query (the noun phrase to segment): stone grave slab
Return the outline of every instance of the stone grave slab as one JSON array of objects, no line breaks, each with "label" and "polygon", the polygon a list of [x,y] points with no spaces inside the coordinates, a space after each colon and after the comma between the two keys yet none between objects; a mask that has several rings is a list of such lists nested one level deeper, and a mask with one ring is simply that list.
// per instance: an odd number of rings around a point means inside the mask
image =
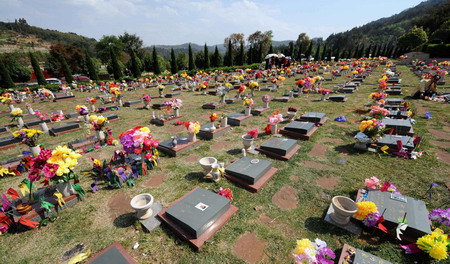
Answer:
[{"label": "stone grave slab", "polygon": [[327,115],[325,113],[317,112],[307,112],[295,120],[298,121],[308,122],[315,123],[320,123],[322,126],[329,118],[325,116]]},{"label": "stone grave slab", "polygon": [[81,128],[79,123],[68,123],[62,125],[53,127],[49,129],[49,134],[52,136],[57,136],[61,134],[67,133],[83,129]]},{"label": "stone grave slab", "polygon": [[228,104],[231,104],[241,99],[237,97],[232,97],[230,98],[225,98],[225,102]]},{"label": "stone grave slab", "polygon": [[16,144],[20,142],[21,141],[17,138],[12,137],[14,136],[8,136],[6,137],[0,138],[0,150],[11,148],[15,146]]},{"label": "stone grave slab", "polygon": [[169,139],[159,143],[159,145],[157,149],[166,154],[170,156],[175,157],[179,154],[187,151],[198,145],[200,143],[200,139],[196,139],[195,141],[191,142],[190,143],[186,137],[179,137],[181,138],[177,138],[177,144],[174,148],[172,144],[172,139]]},{"label": "stone grave slab", "polygon": [[217,90],[215,89],[209,89],[208,94],[209,95],[211,95],[216,96],[217,94]]},{"label": "stone grave slab", "polygon": [[381,139],[380,138],[376,144],[381,147],[385,146],[385,145],[389,147],[389,148],[388,152],[393,151],[393,152],[398,151],[397,141],[401,141],[403,145],[403,147],[407,148],[408,152],[411,152],[414,148],[413,138],[408,136],[394,135],[385,134]]},{"label": "stone grave slab", "polygon": [[88,264],[112,264],[110,263],[119,264],[137,264],[138,262],[134,260],[130,254],[122,247],[120,243],[116,242],[115,241],[112,245],[103,250],[92,258],[87,261]]},{"label": "stone grave slab", "polygon": [[331,95],[333,96],[329,96],[328,99],[329,100],[335,102],[343,102],[347,101],[348,97],[347,99],[346,95]]},{"label": "stone grave slab", "polygon": [[355,79],[354,77],[352,81],[355,82],[363,82],[364,79],[361,77],[355,77]]},{"label": "stone grave slab", "polygon": [[100,142],[96,136],[91,136],[91,137],[80,139],[74,141],[68,142],[68,147],[74,150],[75,150],[83,148],[92,148]]},{"label": "stone grave slab", "polygon": [[263,107],[257,107],[259,108],[255,108],[253,109],[252,107],[251,113],[252,115],[257,116],[261,115],[264,112],[270,109],[270,107],[265,108]]},{"label": "stone grave slab", "polygon": [[181,238],[187,241],[195,249],[200,250],[203,246],[236,212],[238,208],[231,204],[229,200],[208,190],[199,187],[198,186],[173,203],[167,209],[163,209],[158,215],[168,226],[173,231]]},{"label": "stone grave slab", "polygon": [[72,100],[76,97],[73,95],[69,95],[65,96],[57,97],[53,100],[57,101],[61,101]]},{"label": "stone grave slab", "polygon": [[8,169],[16,170],[18,165],[22,162],[21,161],[25,156],[23,157],[15,157],[11,159],[3,161],[0,161],[0,165],[5,168]]},{"label": "stone grave slab", "polygon": [[294,98],[292,98],[288,96],[283,96],[281,97],[277,97],[273,98],[273,100],[271,101],[278,102],[284,102],[284,103],[288,102],[293,99]]},{"label": "stone grave slab", "polygon": [[269,157],[286,161],[290,159],[300,148],[296,140],[281,138],[276,137],[272,137],[272,138],[266,141],[258,148],[255,149]]},{"label": "stone grave slab", "polygon": [[355,90],[355,88],[353,87],[344,87],[343,89],[342,87],[342,92],[348,94],[350,94],[354,92]]},{"label": "stone grave slab", "polygon": [[111,114],[102,115],[107,118],[108,118],[108,121],[116,121],[120,119],[118,115],[113,113],[109,113]]},{"label": "stone grave slab", "polygon": [[338,261],[337,264],[342,264],[346,263],[346,262],[345,258],[349,255],[347,251],[351,249],[355,252],[354,257],[351,261],[352,264],[392,264],[392,263],[378,257],[374,255],[361,250],[357,248],[352,247],[347,244],[344,244]]},{"label": "stone grave slab", "polygon": [[168,108],[166,107],[168,106],[163,103],[155,103],[152,105],[152,109],[162,110]]},{"label": "stone grave slab", "polygon": [[[420,200],[407,196],[389,193],[377,190],[369,190],[367,194],[366,200],[374,202],[377,206],[379,212],[386,210],[383,216],[386,220],[382,224],[388,229],[393,229],[397,227],[399,219],[403,219],[406,212],[406,219],[408,222],[408,226],[401,236],[402,240],[414,242],[420,237],[426,234],[431,234],[431,225],[428,216],[428,211],[424,202]],[[362,190],[359,190],[358,197],[362,197]]]},{"label": "stone grave slab", "polygon": [[229,165],[225,170],[225,177],[230,180],[243,187],[251,192],[258,192],[273,176],[278,170],[278,169],[272,167],[272,162],[265,160],[257,159],[249,157],[243,157]]},{"label": "stone grave slab", "polygon": [[335,226],[345,230],[349,232],[359,236],[362,234],[362,230],[361,225],[356,219],[352,218],[351,217],[350,222],[345,225],[342,225],[335,222],[331,217],[332,214],[334,214],[334,210],[332,205],[331,203],[325,215],[324,220],[324,221],[329,223]]},{"label": "stone grave slab", "polygon": [[47,118],[45,119],[40,119],[27,122],[25,124],[26,127],[30,127],[37,126],[44,122],[46,123],[50,123],[51,121],[51,120]]},{"label": "stone grave slab", "polygon": [[222,107],[226,105],[226,103],[214,102],[213,103],[205,104],[201,107],[204,109],[216,109]]},{"label": "stone grave slab", "polygon": [[388,79],[387,82],[388,83],[399,83],[400,81],[401,80],[397,77],[392,77]]},{"label": "stone grave slab", "polygon": [[140,223],[144,226],[147,231],[151,231],[160,226],[161,222],[159,218],[156,217],[158,214],[162,209],[162,204],[159,202],[155,202],[151,207],[152,212],[153,212],[152,216],[144,220],[140,220]]},{"label": "stone grave slab", "polygon": [[7,127],[1,126],[0,127],[0,133],[9,131],[9,129]]},{"label": "stone grave slab", "polygon": [[169,124],[174,122],[182,117],[183,116],[173,116],[165,115],[163,119],[153,119],[149,122],[152,124],[154,124],[158,126],[164,126],[165,124]]},{"label": "stone grave slab", "polygon": [[384,108],[390,111],[396,111],[401,110],[399,109],[403,106],[399,105],[391,105],[385,104],[384,106],[383,104],[383,108]]},{"label": "stone grave slab", "polygon": [[71,112],[73,113],[69,113],[64,115],[66,119],[75,118],[77,118],[79,116],[77,112]]},{"label": "stone grave slab", "polygon": [[227,125],[226,127],[219,127],[214,130],[212,130],[210,129],[212,125],[211,123],[204,124],[206,125],[201,126],[200,130],[197,136],[203,139],[209,140],[217,138],[221,136],[227,132],[231,129],[231,126]]},{"label": "stone grave slab", "polygon": [[[181,91],[181,87],[177,86],[178,87],[171,88],[171,91]],[[179,85],[178,83],[177,85]]]},{"label": "stone grave slab", "polygon": [[404,101],[404,99],[400,98],[389,98],[385,100],[385,103],[388,105],[399,105],[403,103]]},{"label": "stone grave slab", "polygon": [[385,90],[385,93],[389,95],[400,95],[404,94],[402,92],[402,88],[393,88]]},{"label": "stone grave slab", "polygon": [[109,106],[104,106],[97,108],[96,112],[98,113],[102,113],[108,111],[115,111],[120,109],[120,107],[116,105],[111,105]]},{"label": "stone grave slab", "polygon": [[228,117],[228,124],[232,126],[240,126],[252,120],[253,116],[251,115],[246,116],[246,115],[239,113],[233,113],[235,114],[230,114]]},{"label": "stone grave slab", "polygon": [[123,107],[131,107],[131,105],[141,104],[142,102],[142,100],[133,100],[131,101],[127,101],[123,103]]},{"label": "stone grave slab", "polygon": [[386,116],[392,119],[406,119],[410,117],[407,112],[408,111],[393,110]]},{"label": "stone grave slab", "polygon": [[173,97],[178,96],[182,94],[179,92],[171,92],[173,93],[169,93],[165,94],[165,97],[168,98],[175,98]]},{"label": "stone grave slab", "polygon": [[385,125],[387,129],[386,133],[387,133],[391,132],[389,130],[393,129],[393,133],[396,134],[413,136],[415,134],[414,133],[411,121],[408,119],[409,120],[397,119],[393,119],[383,118],[382,121]]},{"label": "stone grave slab", "polygon": [[280,130],[280,134],[296,139],[309,140],[314,133],[317,129],[317,128],[314,123],[307,122],[293,121]]}]

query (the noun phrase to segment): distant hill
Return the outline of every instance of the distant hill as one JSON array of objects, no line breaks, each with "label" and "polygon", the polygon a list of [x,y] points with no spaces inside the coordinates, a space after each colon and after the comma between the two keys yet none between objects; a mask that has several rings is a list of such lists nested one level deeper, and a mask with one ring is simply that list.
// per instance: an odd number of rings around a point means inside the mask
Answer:
[{"label": "distant hill", "polygon": [[9,23],[5,22],[0,22],[0,53],[5,52],[26,51],[31,50],[47,52],[52,44],[60,43],[68,45],[73,45],[86,50],[92,51],[96,40],[92,38],[88,38],[71,32],[67,33],[60,32],[56,30],[45,29],[38,27],[28,25],[25,19],[20,19]]},{"label": "distant hill", "polygon": [[[330,35],[327,40],[328,45],[341,49],[351,49],[361,44],[367,45],[372,44],[393,43],[397,41],[398,37],[406,32],[415,25],[419,27],[423,27],[430,38],[434,32],[440,28],[442,24],[450,19],[450,0],[429,0],[421,3],[414,7],[406,9],[398,14],[385,18],[382,18],[377,20],[341,33]],[[376,12],[376,10],[368,10],[368,12]],[[381,8],[390,8],[388,6]]]}]

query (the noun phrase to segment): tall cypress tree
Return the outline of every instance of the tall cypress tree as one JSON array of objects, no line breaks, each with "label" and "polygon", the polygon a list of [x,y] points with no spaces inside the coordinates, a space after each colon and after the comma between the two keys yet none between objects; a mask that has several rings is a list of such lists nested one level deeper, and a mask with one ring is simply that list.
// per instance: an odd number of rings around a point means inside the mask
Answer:
[{"label": "tall cypress tree", "polygon": [[294,44],[292,40],[290,43],[289,41],[289,56],[291,56],[291,58],[294,58]]},{"label": "tall cypress tree", "polygon": [[191,44],[189,42],[188,51],[188,70],[190,70],[190,71],[195,69],[195,67],[193,55]]},{"label": "tall cypress tree", "polygon": [[253,48],[254,47],[250,46],[248,51],[247,54],[247,64],[252,64],[253,62],[253,52],[254,54]]},{"label": "tall cypress tree", "polygon": [[245,55],[244,46],[242,42],[241,42],[238,56],[237,61],[237,65],[244,65],[245,61]]},{"label": "tall cypress tree", "polygon": [[309,57],[313,54],[312,53],[313,42],[311,41],[307,50],[305,54],[305,56],[309,61]]},{"label": "tall cypress tree", "polygon": [[218,48],[216,45],[215,50],[212,58],[211,65],[212,63],[212,67],[219,67],[220,65],[220,61],[219,63],[220,58],[220,54],[219,53]]},{"label": "tall cypress tree", "polygon": [[321,60],[322,58],[324,60],[327,55],[326,53],[327,51],[327,43],[325,42],[323,50],[321,54],[322,54],[321,56]]},{"label": "tall cypress tree", "polygon": [[363,56],[368,57],[370,57],[372,47],[372,43],[371,45],[370,43],[364,54],[363,55]]},{"label": "tall cypress tree", "polygon": [[58,54],[58,60],[60,63],[62,67],[63,73],[65,77],[67,83],[69,83],[73,82],[73,77],[70,69],[67,63],[67,62],[64,57],[60,54]]},{"label": "tall cypress tree", "polygon": [[334,55],[335,59],[333,60],[338,61],[340,58],[340,48],[337,48],[337,50],[335,56]]},{"label": "tall cypress tree", "polygon": [[119,80],[121,79],[123,75],[122,76],[122,71],[118,61],[116,55],[113,51],[112,47],[110,47],[111,64],[114,77],[115,80]]},{"label": "tall cypress tree", "polygon": [[170,59],[171,67],[171,73],[174,74],[178,72],[177,65],[177,63],[175,53],[173,47],[171,50],[171,61]]},{"label": "tall cypress tree", "polygon": [[141,71],[139,67],[138,60],[136,53],[134,50],[131,50],[131,72],[133,76],[134,77],[136,78],[140,77],[141,73]]},{"label": "tall cypress tree", "polygon": [[260,44],[258,48],[259,49],[254,49],[257,50],[256,57],[255,56],[256,60],[256,63],[261,63],[264,57],[263,58],[262,49],[262,44]]},{"label": "tall cypress tree", "polygon": [[273,49],[273,45],[271,43],[269,50],[268,54],[269,53],[270,54],[274,53]]},{"label": "tall cypress tree", "polygon": [[39,64],[33,53],[29,52],[30,61],[37,79],[38,84],[41,85],[46,85],[47,83],[44,76],[41,71]]},{"label": "tall cypress tree", "polygon": [[233,56],[231,40],[229,40],[227,54],[226,53],[225,63],[224,61],[225,66],[233,66]]},{"label": "tall cypress tree", "polygon": [[10,75],[9,71],[2,60],[0,60],[0,69],[1,83],[3,88],[14,88],[15,86],[15,85]]},{"label": "tall cypress tree", "polygon": [[204,65],[205,69],[206,69],[210,68],[210,64],[209,53],[208,48],[205,42],[204,49]]},{"label": "tall cypress tree", "polygon": [[380,45],[378,44],[377,43],[374,49],[374,51],[372,57],[378,57],[379,55]]},{"label": "tall cypress tree", "polygon": [[359,58],[363,57],[363,54],[365,49],[363,44],[361,44],[357,54],[357,58]]},{"label": "tall cypress tree", "polygon": [[158,75],[161,74],[161,70],[156,49],[155,45],[154,47],[153,45],[153,51],[152,56],[153,66],[154,74]]},{"label": "tall cypress tree", "polygon": [[315,61],[320,61],[320,51],[321,45],[322,44],[318,43],[316,52],[314,58]]},{"label": "tall cypress tree", "polygon": [[85,58],[86,66],[88,70],[89,76],[91,80],[95,80],[95,81],[99,80],[98,74],[93,61],[91,57],[89,55],[87,51],[85,51]]}]

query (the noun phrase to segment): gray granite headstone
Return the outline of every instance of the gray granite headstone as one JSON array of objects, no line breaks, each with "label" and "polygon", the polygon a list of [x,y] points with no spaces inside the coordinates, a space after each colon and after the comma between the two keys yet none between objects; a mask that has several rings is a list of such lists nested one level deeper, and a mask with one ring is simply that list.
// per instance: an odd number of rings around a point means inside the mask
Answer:
[{"label": "gray granite headstone", "polygon": [[27,126],[35,126],[40,124],[41,123],[46,122],[44,123],[49,123],[50,121],[50,119],[46,118],[48,119],[42,119],[30,121],[24,124]]},{"label": "gray granite headstone", "polygon": [[376,256],[361,250],[357,248],[356,251],[355,257],[352,263],[355,264],[393,264]]},{"label": "gray granite headstone", "polygon": [[332,101],[338,102],[342,102],[345,101],[346,97],[346,95],[331,95],[333,96],[329,96],[328,99]]},{"label": "gray granite headstone", "polygon": [[13,136],[10,136],[6,137],[0,138],[0,147],[9,145],[13,144],[21,142],[20,141],[20,139],[16,138],[13,137]]},{"label": "gray granite headstone", "polygon": [[389,112],[391,113],[387,115],[387,117],[401,119],[405,118],[405,119],[409,117],[408,113],[406,112],[408,111],[393,110]]},{"label": "gray granite headstone", "polygon": [[115,114],[111,113],[111,114],[104,115],[104,117],[108,118],[108,120],[112,120],[117,119],[119,118],[117,114]]},{"label": "gray granite headstone", "polygon": [[315,112],[308,112],[302,115],[301,115],[300,119],[306,121],[314,123],[320,122],[322,118],[323,118],[327,115],[325,113]]},{"label": "gray granite headstone", "polygon": [[195,238],[199,237],[221,217],[230,207],[230,201],[224,197],[202,188],[198,188],[193,192],[177,203],[167,209],[166,214],[169,217],[182,227],[188,234]]},{"label": "gray granite headstone", "polygon": [[386,104],[391,105],[398,105],[403,103],[404,101],[403,99],[399,98],[388,98],[390,99],[386,99],[385,102]]},{"label": "gray granite headstone", "polygon": [[250,184],[255,184],[266,172],[270,170],[272,166],[272,162],[265,160],[257,159],[249,157],[242,157],[237,161],[232,164],[226,168],[225,172],[230,175],[240,179]]},{"label": "gray granite headstone", "polygon": [[64,125],[53,127],[50,130],[51,133],[58,133],[63,132],[69,130],[80,128],[80,127],[79,123],[69,123]]},{"label": "gray granite headstone", "polygon": [[283,138],[279,138],[273,137],[267,141],[262,144],[260,148],[267,151],[272,152],[279,155],[284,156],[296,146],[297,142],[296,140]]},{"label": "gray granite headstone", "polygon": [[406,219],[408,222],[408,228],[402,233],[407,236],[414,238],[418,238],[426,234],[432,233],[428,216],[428,212],[425,204],[423,201],[407,196],[399,195],[395,195],[389,192],[385,192],[377,190],[369,190],[367,196],[367,200],[374,202],[377,206],[379,212],[382,213],[386,208],[386,210],[383,216],[385,220],[383,224],[386,228],[391,229],[396,228],[399,222],[399,219],[402,220],[406,212]]},{"label": "gray granite headstone", "polygon": [[305,135],[314,128],[314,123],[307,122],[293,121],[284,127],[285,130]]},{"label": "gray granite headstone", "polygon": [[6,132],[7,130],[7,128],[2,126],[1,128],[0,126],[0,132]]},{"label": "gray granite headstone", "polygon": [[396,119],[392,119],[384,118],[383,120],[382,118],[382,123],[385,124],[386,128],[390,129],[393,128],[394,130],[394,132],[406,133],[410,131],[412,127],[412,124],[410,120]]}]

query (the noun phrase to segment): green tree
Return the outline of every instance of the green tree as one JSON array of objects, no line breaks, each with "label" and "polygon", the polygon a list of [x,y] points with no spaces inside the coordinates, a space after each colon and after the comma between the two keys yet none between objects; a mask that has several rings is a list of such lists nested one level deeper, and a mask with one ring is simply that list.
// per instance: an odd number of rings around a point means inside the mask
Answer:
[{"label": "green tree", "polygon": [[288,56],[291,56],[293,59],[294,55],[294,42],[292,41],[290,42],[289,43],[289,51]]},{"label": "green tree", "polygon": [[71,71],[68,64],[67,63],[63,55],[59,54],[58,55],[58,60],[61,65],[63,73],[65,77],[66,82],[68,83],[72,83],[74,79],[73,78]]},{"label": "green tree", "polygon": [[123,77],[121,67],[118,60],[113,47],[111,47],[109,48],[110,52],[110,56],[112,72],[115,80],[119,80]]},{"label": "green tree", "polygon": [[131,56],[133,51],[139,54],[143,46],[143,41],[140,37],[135,34],[130,34],[126,32],[123,32],[125,33],[119,36],[119,40],[123,43],[123,47],[126,52]]},{"label": "green tree", "polygon": [[133,50],[129,51],[131,52],[131,72],[133,76],[133,77],[138,78],[141,76],[141,72],[139,60],[137,56],[135,51]]},{"label": "green tree", "polygon": [[333,60],[338,61],[340,58],[340,48],[338,47],[336,52],[334,56],[336,58]]},{"label": "green tree", "polygon": [[314,60],[316,61],[320,61],[321,57],[320,59],[320,51],[321,45],[319,42],[316,49],[316,52],[314,56]]},{"label": "green tree", "polygon": [[189,42],[188,51],[188,70],[190,71],[195,69],[194,58],[193,52],[192,49],[191,45]]},{"label": "green tree", "polygon": [[202,51],[198,51],[195,55],[195,63],[196,67],[200,69],[204,69],[205,67],[205,62],[204,53]]},{"label": "green tree", "polygon": [[153,46],[152,58],[153,64],[153,71],[155,75],[158,75],[162,73],[161,69],[160,60],[159,62],[157,53],[156,49],[156,46]]},{"label": "green tree", "polygon": [[325,58],[327,55],[326,51],[327,53],[327,42],[325,42],[324,45],[323,52],[322,50],[321,60],[325,60]]},{"label": "green tree", "polygon": [[146,52],[143,59],[144,69],[147,72],[151,72],[153,71],[153,67],[152,56],[150,52]]},{"label": "green tree", "polygon": [[176,58],[175,53],[173,47],[171,50],[171,58],[170,62],[171,66],[171,73],[174,74],[178,72],[178,70]]},{"label": "green tree", "polygon": [[99,80],[99,79],[96,67],[93,61],[93,60],[88,53],[89,52],[85,52],[85,59],[86,65],[90,79],[95,81]]},{"label": "green tree", "polygon": [[10,75],[9,71],[6,67],[3,61],[3,59],[0,59],[0,78],[1,76],[0,82],[3,88],[14,88],[15,86],[15,85]]},{"label": "green tree", "polygon": [[441,25],[438,29],[431,34],[430,38],[430,42],[439,44],[440,43],[450,43],[450,19],[449,19]]},{"label": "green tree", "polygon": [[220,67],[221,65],[221,59],[222,59],[220,54],[218,50],[218,48],[216,45],[215,50],[212,58],[211,65],[212,63],[212,67]]},{"label": "green tree", "polygon": [[210,68],[210,64],[209,53],[208,48],[205,42],[204,49],[204,67],[205,69]]},{"label": "green tree", "polygon": [[117,37],[113,35],[108,35],[110,36],[104,36],[95,44],[95,48],[97,55],[101,60],[103,63],[107,63],[111,58],[111,50],[116,56],[120,56],[121,51],[124,49],[124,45],[122,41]]},{"label": "green tree", "polygon": [[411,50],[418,46],[422,45],[428,41],[427,33],[424,31],[422,27],[413,26],[408,32],[399,37],[397,42],[398,46]]},{"label": "green tree", "polygon": [[372,45],[370,44],[363,55],[363,56],[368,57],[372,54],[371,53]]},{"label": "green tree", "polygon": [[273,46],[274,45],[270,45],[269,49],[268,54],[273,54],[274,53]]},{"label": "green tree", "polygon": [[309,46],[305,54],[305,56],[309,61],[311,54],[312,56],[312,49],[313,45],[312,40],[309,44]]},{"label": "green tree", "polygon": [[233,51],[232,51],[233,49],[232,44],[230,39],[228,42],[228,48],[227,52],[225,56],[224,65],[227,66],[233,66]]},{"label": "green tree", "polygon": [[45,79],[44,75],[43,75],[38,62],[33,53],[29,52],[30,61],[36,76],[38,84],[41,85],[46,85],[47,83],[47,81]]},{"label": "green tree", "polygon": [[185,70],[187,69],[186,64],[187,66],[186,59],[186,54],[183,52],[179,52],[177,56],[177,66],[178,70]]},{"label": "green tree", "polygon": [[241,43],[239,51],[237,58],[237,65],[244,65],[245,61],[245,56],[244,45],[245,44]]}]

